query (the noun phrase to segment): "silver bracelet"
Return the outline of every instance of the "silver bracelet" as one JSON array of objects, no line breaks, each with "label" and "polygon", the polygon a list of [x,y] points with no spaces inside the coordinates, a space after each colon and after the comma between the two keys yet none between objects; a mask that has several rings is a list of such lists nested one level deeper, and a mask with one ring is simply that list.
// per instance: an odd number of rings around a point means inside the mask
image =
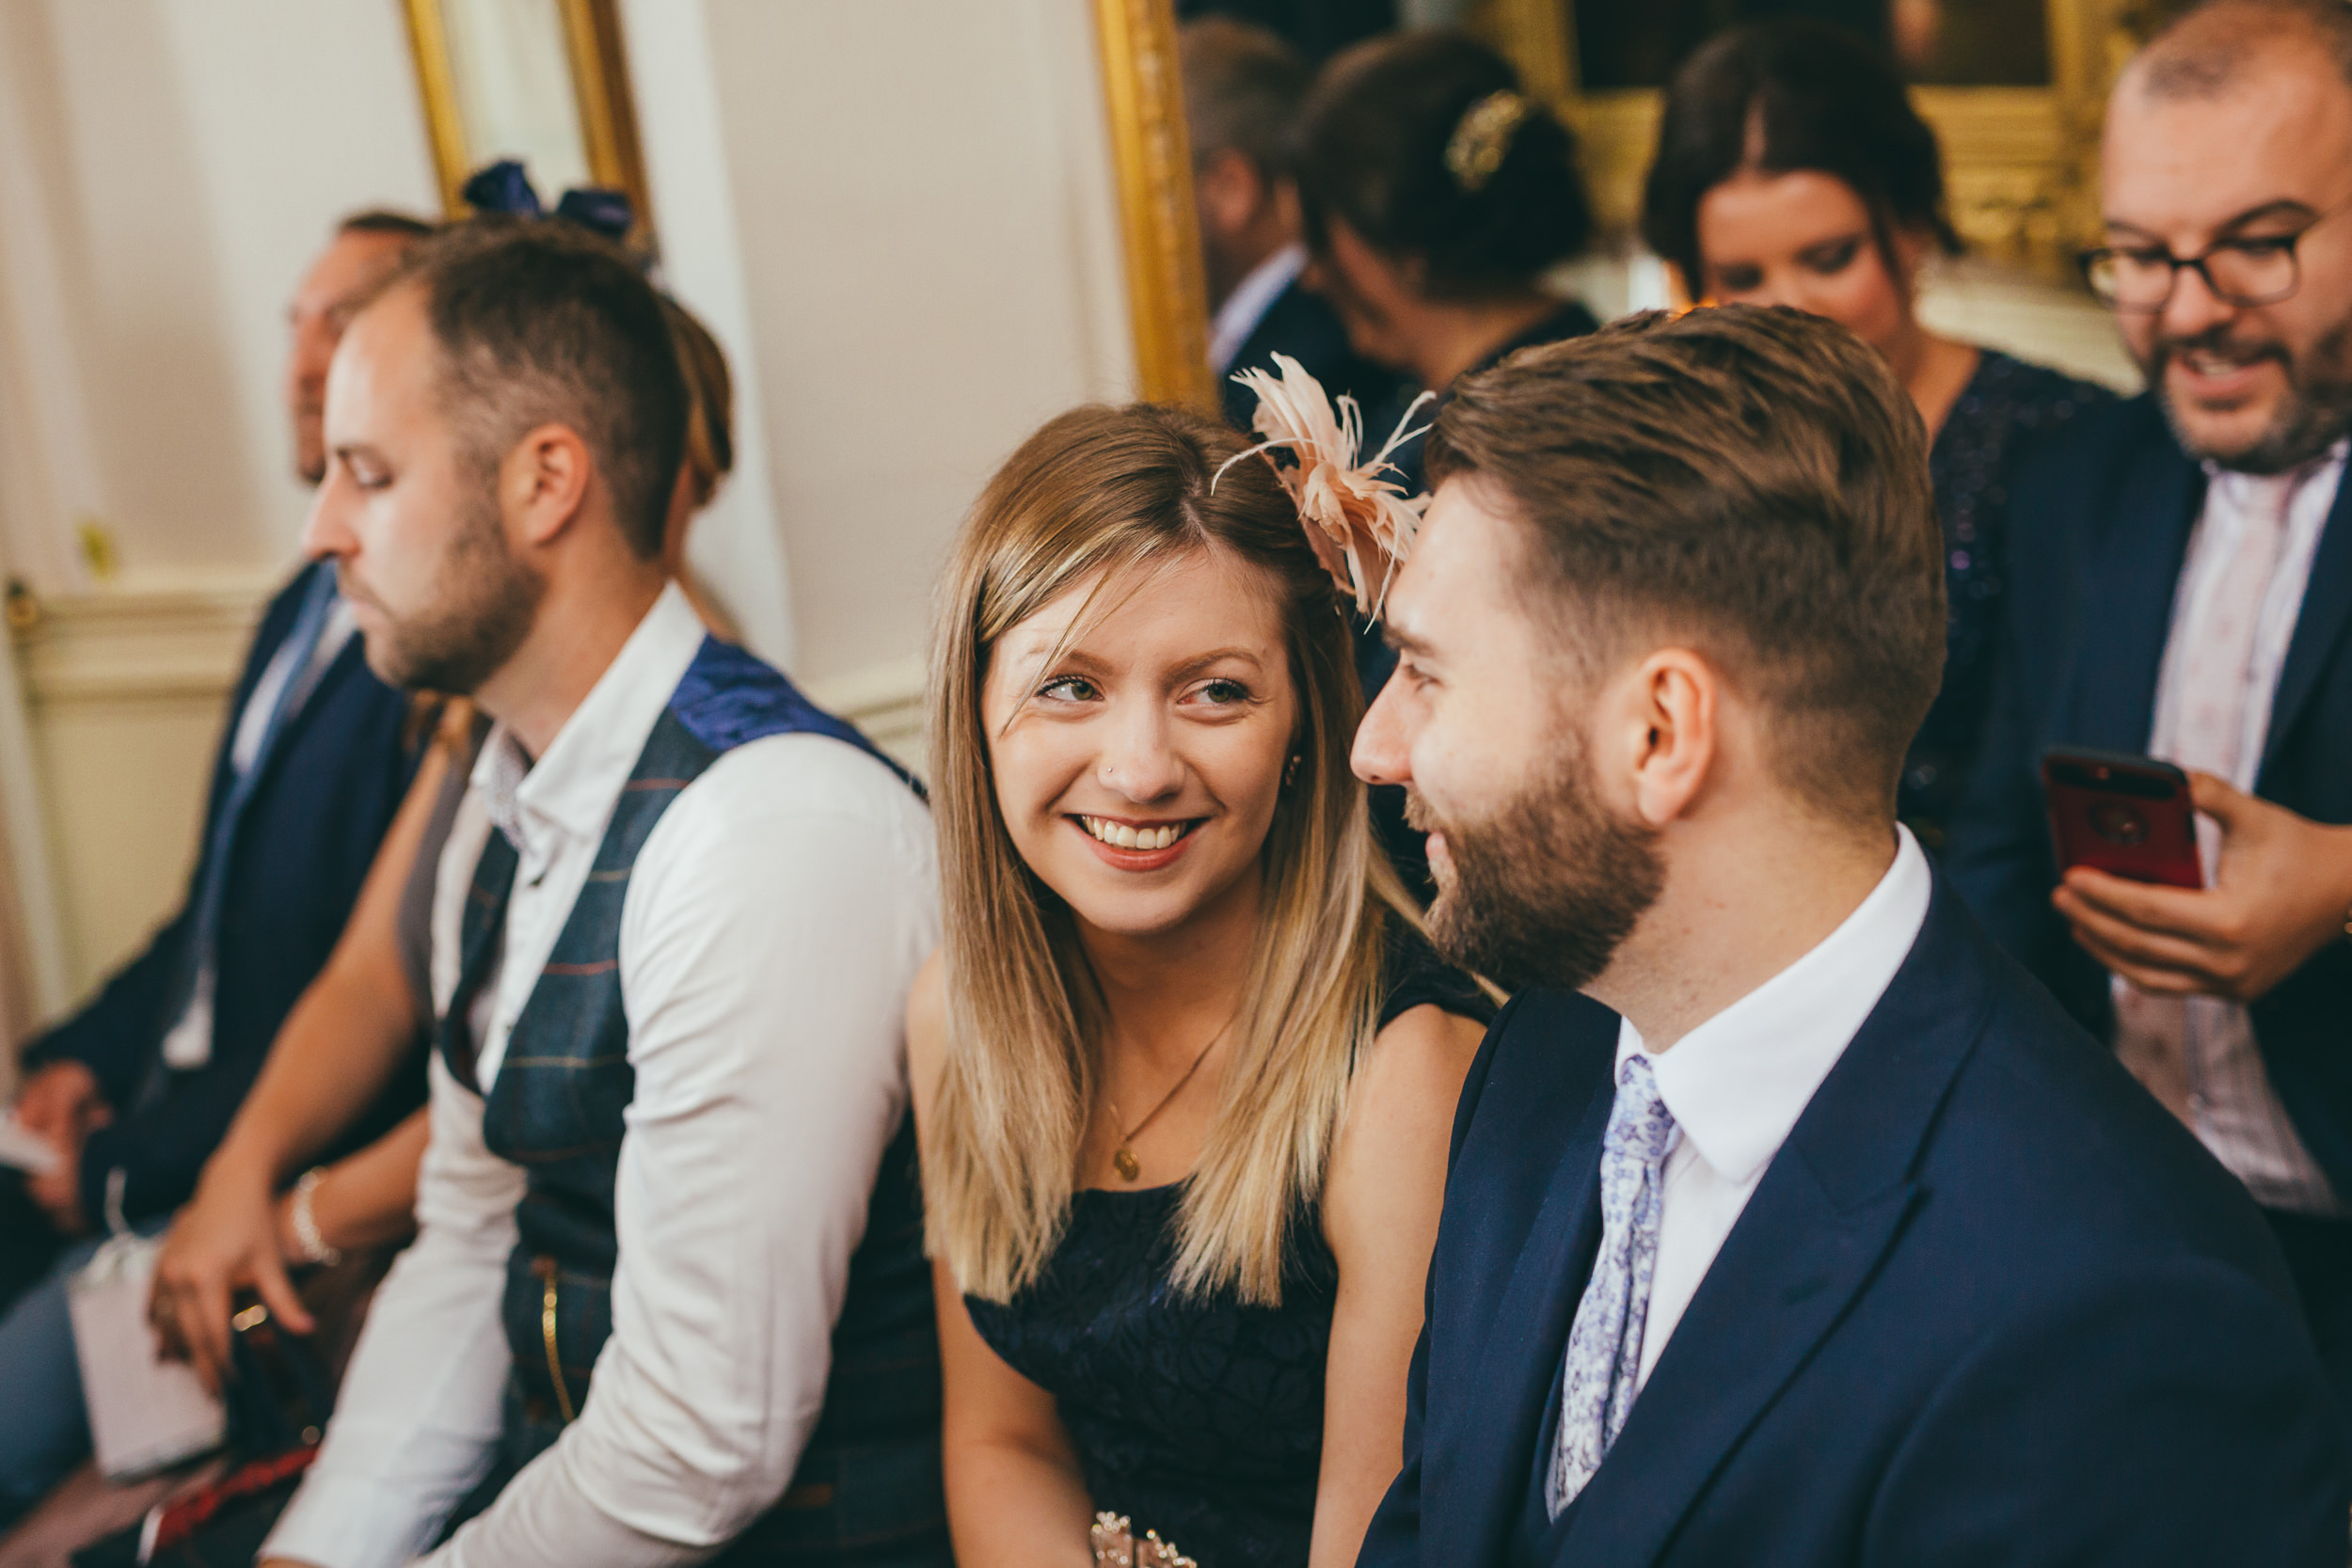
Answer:
[{"label": "silver bracelet", "polygon": [[293,1190],[289,1222],[301,1254],[300,1261],[315,1265],[333,1266],[341,1261],[342,1251],[326,1243],[316,1223],[313,1209],[314,1193],[326,1175],[324,1167],[312,1167],[298,1180]]}]

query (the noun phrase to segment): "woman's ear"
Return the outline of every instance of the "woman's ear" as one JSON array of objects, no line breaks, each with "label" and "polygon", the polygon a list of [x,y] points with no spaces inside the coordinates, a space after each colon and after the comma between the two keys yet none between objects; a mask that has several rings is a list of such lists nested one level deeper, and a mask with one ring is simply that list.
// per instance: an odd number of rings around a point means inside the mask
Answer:
[{"label": "woman's ear", "polygon": [[1893,262],[1898,275],[1895,281],[1907,294],[1915,296],[1920,270],[1929,259],[1941,249],[1939,238],[1930,227],[1916,224],[1890,228],[1890,241],[1894,250]]}]

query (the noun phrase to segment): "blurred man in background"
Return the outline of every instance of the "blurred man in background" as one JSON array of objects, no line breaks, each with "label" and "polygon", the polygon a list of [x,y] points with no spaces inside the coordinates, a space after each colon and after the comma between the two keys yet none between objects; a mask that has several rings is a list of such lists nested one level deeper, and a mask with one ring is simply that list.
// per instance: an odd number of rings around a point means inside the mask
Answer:
[{"label": "blurred man in background", "polygon": [[[2121,80],[2109,110],[2102,188],[2106,239],[2087,268],[2151,382],[2147,395],[2085,416],[2069,440],[2012,487],[2010,539],[2039,547],[2011,561],[2009,663],[1970,801],[1953,829],[1953,879],[1989,927],[2248,1187],[2278,1235],[2348,1423],[2352,1424],[2352,949],[2344,937],[2352,877],[2352,503],[2342,481],[2352,433],[2352,9],[2337,0],[2217,0],[2152,40]],[[2037,769],[2051,746],[2152,754],[2191,771],[2205,886],[2159,888],[2054,862]]]},{"label": "blurred man in background", "polygon": [[1307,262],[1296,196],[1283,169],[1290,130],[1312,76],[1307,64],[1274,33],[1230,18],[1211,17],[1186,24],[1181,35],[1182,71],[1195,172],[1194,184],[1212,319],[1210,355],[1228,419],[1248,430],[1257,400],[1231,378],[1245,369],[1275,370],[1272,356],[1279,352],[1299,361],[1332,395],[1350,394],[1368,409],[1383,405],[1395,395],[1397,377],[1354,355],[1336,312],[1300,280]]},{"label": "blurred man in background", "polygon": [[[237,686],[212,781],[196,868],[183,907],[87,1006],[27,1044],[15,1120],[51,1147],[56,1163],[43,1174],[0,1173],[0,1372],[9,1409],[0,1453],[0,1523],[30,1504],[54,1478],[50,1449],[84,1443],[64,1282],[113,1218],[150,1229],[183,1201],[246,1095],[286,1014],[327,958],[415,768],[407,697],[370,674],[330,563],[308,564],[266,609]],[[289,310],[293,335],[287,387],[298,473],[316,483],[326,467],[321,420],[326,372],[346,319],[429,226],[392,213],[364,213],[345,221],[299,284]],[[417,1080],[359,1133],[365,1142],[422,1101]]]}]

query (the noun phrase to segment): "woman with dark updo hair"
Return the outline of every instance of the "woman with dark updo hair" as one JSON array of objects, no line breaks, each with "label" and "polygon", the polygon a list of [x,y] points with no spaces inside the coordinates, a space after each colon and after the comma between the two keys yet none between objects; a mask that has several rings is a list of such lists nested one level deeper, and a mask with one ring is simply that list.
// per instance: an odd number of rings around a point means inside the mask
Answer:
[{"label": "woman with dark updo hair", "polygon": [[[1586,247],[1593,223],[1571,134],[1548,111],[1524,95],[1509,62],[1465,32],[1443,29],[1391,34],[1354,46],[1325,66],[1300,112],[1292,163],[1311,259],[1307,281],[1332,303],[1359,356],[1401,372],[1443,399],[1457,377],[1492,366],[1518,349],[1589,333],[1598,325],[1584,305],[1548,287],[1548,273]],[[1425,898],[1432,891],[1421,834],[1406,822],[1402,788],[1382,785],[1371,792],[1375,830],[1407,884]],[[1395,667],[1395,657],[1368,624],[1358,626],[1357,666],[1367,701],[1376,695]],[[1399,445],[1385,475],[1416,495],[1423,488],[1420,436]],[[1415,388],[1386,409],[1365,409],[1365,443],[1375,451],[1399,425]],[[1425,428],[1436,410],[1423,405],[1412,421]]]},{"label": "woman with dark updo hair", "polygon": [[1930,256],[1962,248],[1946,214],[1940,148],[1890,64],[1859,40],[1820,24],[1788,21],[1739,27],[1701,46],[1670,83],[1656,159],[1648,174],[1642,233],[1693,300],[1786,305],[1839,322],[1881,352],[1913,397],[1931,436],[1931,472],[1944,533],[1949,603],[1945,683],[1906,759],[1899,810],[1925,846],[1940,848],[1982,736],[2007,562],[2007,483],[2027,450],[2111,393],[2057,372],[1930,332],[1915,314],[1917,273]]},{"label": "woman with dark updo hair", "polygon": [[[1357,354],[1402,372],[1440,395],[1458,376],[1497,362],[1518,348],[1587,333],[1597,325],[1587,308],[1547,288],[1547,274],[1585,248],[1593,223],[1571,135],[1549,112],[1521,94],[1516,72],[1500,55],[1466,33],[1448,29],[1395,33],[1352,47],[1326,66],[1301,112],[1293,162],[1312,262],[1310,280],[1338,309]],[[1420,488],[1417,443],[1401,456],[1409,486]],[[1366,423],[1375,444],[1389,433],[1376,415]]]}]

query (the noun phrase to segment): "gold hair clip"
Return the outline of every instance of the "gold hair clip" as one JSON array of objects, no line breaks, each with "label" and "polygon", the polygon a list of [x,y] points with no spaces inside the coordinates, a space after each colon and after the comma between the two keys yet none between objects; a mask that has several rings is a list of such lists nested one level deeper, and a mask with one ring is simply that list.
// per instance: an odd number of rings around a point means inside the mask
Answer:
[{"label": "gold hair clip", "polygon": [[1147,1530],[1140,1544],[1134,1537],[1129,1517],[1099,1511],[1089,1534],[1098,1568],[1199,1568],[1195,1560],[1183,1555],[1172,1544],[1162,1541],[1154,1531]]},{"label": "gold hair clip", "polygon": [[1518,92],[1505,88],[1494,92],[1477,101],[1465,112],[1450,138],[1444,156],[1447,168],[1462,190],[1472,195],[1484,188],[1497,172],[1509,150],[1516,133],[1532,112],[1532,104]]}]

